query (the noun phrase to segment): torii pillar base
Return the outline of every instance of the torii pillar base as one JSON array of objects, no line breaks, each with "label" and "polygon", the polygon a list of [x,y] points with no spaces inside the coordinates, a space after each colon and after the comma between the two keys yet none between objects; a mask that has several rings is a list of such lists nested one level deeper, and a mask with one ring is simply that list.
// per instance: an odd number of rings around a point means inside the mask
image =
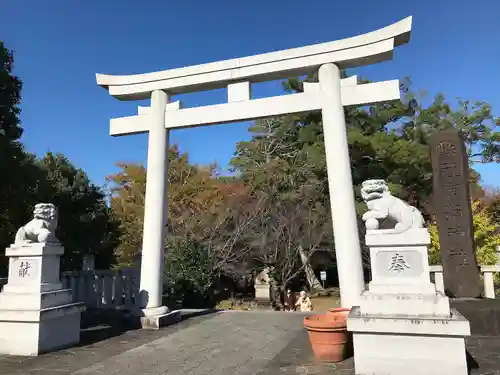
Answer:
[{"label": "torii pillar base", "polygon": [[142,329],[151,330],[157,330],[163,327],[170,325],[175,324],[181,321],[181,312],[178,310],[171,311],[165,306],[161,306],[157,308],[147,309],[143,309],[134,311],[134,316],[139,319],[139,324]]}]

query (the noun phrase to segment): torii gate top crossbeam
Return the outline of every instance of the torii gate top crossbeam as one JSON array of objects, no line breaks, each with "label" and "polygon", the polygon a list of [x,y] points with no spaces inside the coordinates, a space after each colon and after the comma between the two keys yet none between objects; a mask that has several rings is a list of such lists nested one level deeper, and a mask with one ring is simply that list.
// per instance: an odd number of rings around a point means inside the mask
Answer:
[{"label": "torii gate top crossbeam", "polygon": [[412,16],[381,29],[353,37],[335,41],[257,55],[150,73],[131,75],[116,75],[96,74],[97,84],[109,90],[109,94],[121,100],[137,100],[149,98],[153,90],[165,90],[172,94],[187,93],[225,87],[232,82],[244,81],[259,82],[299,75],[310,73],[323,64],[334,63],[343,69],[372,64],[392,58],[394,47],[408,42],[410,37]]}]

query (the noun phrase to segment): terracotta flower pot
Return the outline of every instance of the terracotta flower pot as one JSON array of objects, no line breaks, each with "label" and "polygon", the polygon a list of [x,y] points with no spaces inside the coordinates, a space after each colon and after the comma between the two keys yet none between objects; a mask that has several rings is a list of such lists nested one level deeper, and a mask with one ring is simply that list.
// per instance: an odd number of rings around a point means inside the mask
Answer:
[{"label": "terracotta flower pot", "polygon": [[[335,315],[339,321],[342,320],[345,322],[343,324],[347,326],[347,319],[349,314],[351,310],[351,308],[330,308],[332,309],[328,309],[328,314]],[[352,334],[351,332],[347,332],[347,353],[347,357],[352,356],[353,354],[353,347]]]},{"label": "terracotta flower pot", "polygon": [[316,359],[327,362],[340,362],[346,359],[348,342],[348,334],[345,321],[340,315],[336,316],[336,314],[329,313],[321,315],[313,315],[304,318],[304,327],[308,330],[309,338]]},{"label": "terracotta flower pot", "polygon": [[330,308],[332,309],[328,309],[328,314],[330,314],[338,316],[338,319],[344,319],[346,325],[346,321],[349,314],[351,310],[350,308]]}]

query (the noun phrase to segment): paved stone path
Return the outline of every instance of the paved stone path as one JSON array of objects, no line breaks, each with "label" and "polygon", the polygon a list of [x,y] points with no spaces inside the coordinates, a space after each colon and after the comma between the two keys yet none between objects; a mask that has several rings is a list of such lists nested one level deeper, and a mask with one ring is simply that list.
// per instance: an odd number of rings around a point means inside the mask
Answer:
[{"label": "paved stone path", "polygon": [[284,319],[275,314],[269,313],[250,314],[240,313],[225,313],[216,316],[200,325],[188,327],[177,334],[168,335],[133,349],[81,370],[74,372],[75,375],[96,374],[115,375],[120,374],[162,374],[166,371],[170,374],[188,374],[192,375],[213,374],[232,374],[236,375],[251,374],[256,374],[286,346],[289,341],[293,339],[301,328],[301,320],[298,316],[291,319]]},{"label": "paved stone path", "polygon": [[[194,375],[208,374],[213,375],[278,375],[322,374],[341,375],[354,374],[352,358],[339,365],[318,364],[314,360],[306,333],[302,326],[303,314],[270,312],[226,312],[191,318],[173,326],[157,331],[129,331],[114,337],[88,344],[89,330],[85,334],[87,345],[31,358],[11,357],[0,357],[0,375],[92,375],[96,374],[115,375],[155,375],[159,374]],[[471,374],[500,374],[500,338],[472,338],[469,342],[469,349],[480,367]]]}]

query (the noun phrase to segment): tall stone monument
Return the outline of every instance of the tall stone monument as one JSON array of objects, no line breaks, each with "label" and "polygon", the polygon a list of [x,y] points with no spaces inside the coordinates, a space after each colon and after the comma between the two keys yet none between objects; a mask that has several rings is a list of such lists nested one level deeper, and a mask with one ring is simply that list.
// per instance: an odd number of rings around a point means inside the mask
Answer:
[{"label": "tall stone monument", "polygon": [[[424,220],[419,210],[396,197],[392,195],[385,181],[381,180],[367,180],[362,185],[361,194],[369,209],[363,216],[367,231],[365,241],[370,250],[372,278],[366,291],[361,294],[360,305],[352,308],[347,321],[347,329],[353,333],[354,357],[356,374],[417,375],[438,374],[447,375],[467,375],[467,368],[465,348],[465,337],[470,335],[470,324],[456,309],[450,309],[449,299],[430,282],[428,258],[428,247],[430,243],[430,234],[424,226]],[[381,224],[389,220],[395,223],[393,229],[380,229]]]},{"label": "tall stone monument", "polygon": [[40,203],[35,206],[33,219],[18,230],[14,244],[7,248],[5,254],[9,259],[9,268],[8,281],[0,295],[0,354],[34,356],[50,351],[78,344],[80,339],[80,317],[84,307],[82,303],[73,303],[71,290],[63,288],[59,278],[60,257],[65,252],[55,235],[57,224],[57,210],[53,204]]},{"label": "tall stone monument", "polygon": [[434,133],[430,138],[431,156],[433,171],[433,200],[439,236],[445,291],[451,297],[466,297],[471,298],[480,297],[482,293],[480,274],[476,259],[471,204],[469,190],[469,168],[467,155],[464,143],[458,132],[454,129]]}]

